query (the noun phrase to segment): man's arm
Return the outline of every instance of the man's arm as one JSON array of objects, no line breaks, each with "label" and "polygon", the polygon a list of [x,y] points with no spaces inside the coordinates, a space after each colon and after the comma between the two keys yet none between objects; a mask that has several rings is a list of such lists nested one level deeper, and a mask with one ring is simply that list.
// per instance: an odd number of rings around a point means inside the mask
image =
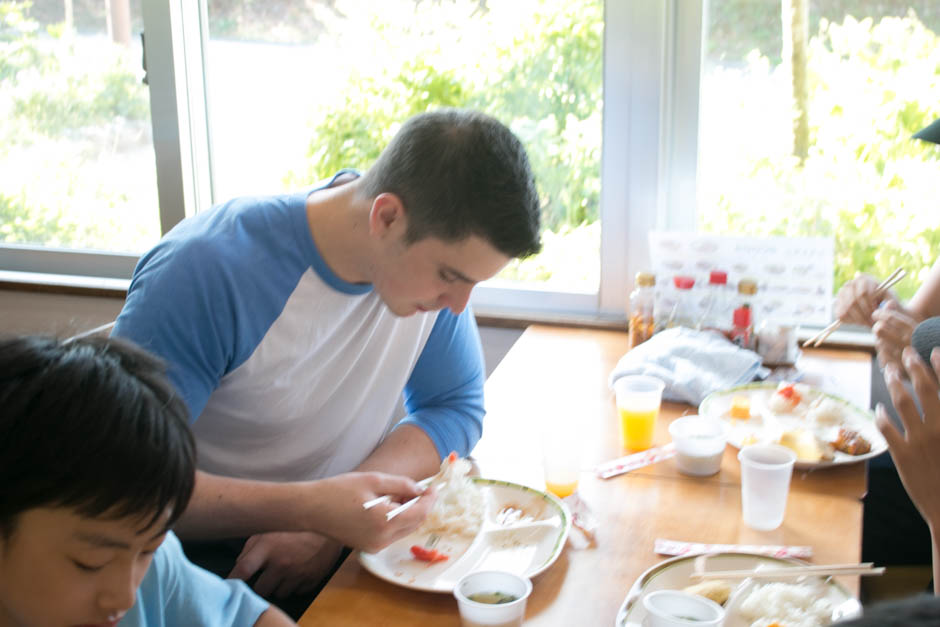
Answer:
[{"label": "man's arm", "polygon": [[[468,455],[482,435],[482,423],[485,412],[483,391],[485,379],[485,373],[481,343],[472,310],[468,307],[458,316],[446,309],[441,311],[404,390],[405,406],[408,413],[393,434],[408,426],[417,428],[430,440],[437,452],[437,464],[453,450],[460,456]],[[437,471],[421,462],[420,472]],[[408,436],[404,441],[414,443],[415,439]]]},{"label": "man's arm", "polygon": [[[398,504],[423,494],[422,488],[409,478],[375,472],[347,473],[315,481],[283,483],[236,479],[198,472],[193,499],[177,526],[177,532],[184,537],[196,539],[239,537],[275,531],[290,531],[317,532],[352,547],[373,551],[378,550],[414,530],[426,516],[434,500],[433,492],[422,498],[412,507],[388,522],[384,515]],[[366,510],[361,506],[367,501],[383,495],[392,495],[392,501]]]},{"label": "man's arm", "polygon": [[922,321],[927,318],[940,315],[940,259],[938,259],[931,268],[926,278],[909,303],[907,308],[912,314],[918,322]]},{"label": "man's arm", "polygon": [[438,451],[430,437],[421,429],[416,426],[406,424],[395,429],[356,470],[363,471],[378,471],[407,476],[417,481],[439,472],[441,462]]}]

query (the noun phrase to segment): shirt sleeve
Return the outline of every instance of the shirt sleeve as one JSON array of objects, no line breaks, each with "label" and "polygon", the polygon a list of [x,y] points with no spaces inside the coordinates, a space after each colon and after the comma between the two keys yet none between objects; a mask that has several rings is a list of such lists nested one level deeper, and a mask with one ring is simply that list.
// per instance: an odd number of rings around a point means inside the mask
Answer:
[{"label": "shirt sleeve", "polygon": [[120,623],[121,627],[150,627],[160,625],[186,625],[194,627],[252,627],[270,605],[249,589],[245,583],[239,580],[225,580],[189,562],[183,553],[178,539],[171,532],[158,550],[140,587],[135,605]]},{"label": "shirt sleeve", "polygon": [[454,315],[448,308],[440,311],[433,328],[404,390],[405,407],[408,414],[399,424],[412,424],[420,428],[430,437],[442,459],[454,450],[461,456],[468,455],[482,435],[485,372],[483,354],[478,330],[471,308],[467,307],[460,315]]},{"label": "shirt sleeve", "polygon": [[[213,260],[200,256],[197,243],[178,245],[173,242],[162,244],[140,259],[124,306],[115,326],[114,334],[131,340],[168,361],[168,376],[186,402],[193,421],[201,413],[211,393],[218,385],[233,357],[233,326],[230,319],[216,319],[218,311],[231,310],[228,304],[232,287],[223,273],[225,267],[217,267],[218,273],[205,265]],[[208,280],[213,273],[215,280]]]}]

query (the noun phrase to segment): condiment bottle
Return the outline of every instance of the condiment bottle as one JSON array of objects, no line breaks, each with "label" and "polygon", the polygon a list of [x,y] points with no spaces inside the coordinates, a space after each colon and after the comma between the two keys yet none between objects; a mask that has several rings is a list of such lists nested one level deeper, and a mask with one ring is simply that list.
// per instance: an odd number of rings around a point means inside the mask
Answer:
[{"label": "condiment bottle", "polygon": [[730,331],[731,314],[729,310],[729,301],[727,289],[727,273],[719,270],[712,270],[710,274],[708,283],[705,287],[705,294],[703,306],[704,311],[696,328],[710,330],[715,330],[726,334]]},{"label": "condiment bottle", "polygon": [[654,316],[655,286],[655,276],[648,272],[637,272],[635,279],[635,288],[631,293],[629,299],[629,348],[631,349],[650,338],[653,334],[655,329]]},{"label": "condiment bottle", "polygon": [[754,321],[753,317],[754,311],[753,306],[757,291],[757,283],[752,279],[741,279],[738,284],[738,290],[737,301],[732,314],[732,326],[729,336],[732,342],[744,348],[750,349],[754,348],[753,337]]},{"label": "condiment bottle", "polygon": [[695,278],[684,276],[675,276],[673,280],[675,288],[675,302],[665,325],[666,329],[677,326],[695,327],[695,304],[693,300],[693,289],[695,282]]}]

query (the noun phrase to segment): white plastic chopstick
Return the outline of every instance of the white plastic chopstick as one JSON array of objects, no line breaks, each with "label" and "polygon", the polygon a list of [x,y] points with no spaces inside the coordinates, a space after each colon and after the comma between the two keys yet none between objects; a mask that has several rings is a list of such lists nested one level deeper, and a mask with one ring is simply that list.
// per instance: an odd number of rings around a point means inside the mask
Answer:
[{"label": "white plastic chopstick", "polygon": [[882,575],[885,567],[873,567],[871,563],[862,563],[860,564],[823,565],[798,566],[778,568],[718,571],[696,572],[691,573],[691,578],[704,579],[711,579],[722,578],[729,579],[750,577],[754,578],[785,577],[809,575],[821,576],[860,575]]}]

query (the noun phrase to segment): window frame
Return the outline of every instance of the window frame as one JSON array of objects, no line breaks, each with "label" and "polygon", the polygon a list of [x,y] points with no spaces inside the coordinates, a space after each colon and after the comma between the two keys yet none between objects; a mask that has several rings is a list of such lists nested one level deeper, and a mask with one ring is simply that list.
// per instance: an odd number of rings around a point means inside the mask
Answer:
[{"label": "window frame", "polygon": [[[478,315],[610,321],[624,321],[626,303],[635,272],[649,267],[647,233],[652,229],[694,230],[699,86],[702,52],[703,3],[663,0],[655,2],[604,2],[604,109],[602,120],[600,281],[596,292],[566,292],[493,280],[475,287],[471,301]],[[207,1],[165,0],[142,3],[161,230],[162,235],[184,218],[213,205],[210,137],[206,80],[206,43],[208,39]],[[139,256],[131,254],[0,244],[0,270],[129,279]]]}]

